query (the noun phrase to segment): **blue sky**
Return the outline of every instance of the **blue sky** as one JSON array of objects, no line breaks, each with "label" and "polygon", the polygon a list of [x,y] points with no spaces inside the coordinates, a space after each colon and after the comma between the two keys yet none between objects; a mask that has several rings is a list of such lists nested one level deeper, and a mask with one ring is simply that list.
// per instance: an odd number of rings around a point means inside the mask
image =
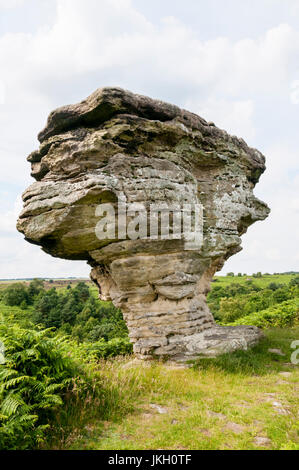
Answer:
[{"label": "blue sky", "polygon": [[0,184],[0,278],[44,276],[75,276],[88,275],[89,270],[84,262],[72,262],[54,259],[43,253],[38,247],[29,245],[15,229],[15,221],[21,206],[20,195],[32,181],[26,156],[39,145],[35,136],[43,127],[50,111],[58,106],[82,100],[99,86],[116,85],[179,105],[199,114],[224,129],[243,138],[266,155],[268,167],[254,193],[273,209],[268,219],[251,227],[243,239],[244,250],[226,263],[224,272],[275,272],[299,269],[298,226],[299,203],[298,124],[299,100],[299,0],[184,0],[52,0],[0,0],[0,157],[1,161]]}]

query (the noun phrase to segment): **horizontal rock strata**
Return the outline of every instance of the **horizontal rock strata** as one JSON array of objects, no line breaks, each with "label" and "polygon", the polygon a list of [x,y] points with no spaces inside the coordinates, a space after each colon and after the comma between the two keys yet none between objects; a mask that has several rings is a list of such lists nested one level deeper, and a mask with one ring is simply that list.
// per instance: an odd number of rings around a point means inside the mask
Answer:
[{"label": "horizontal rock strata", "polygon": [[[241,250],[241,236],[253,222],[267,218],[269,208],[254,196],[253,190],[265,168],[265,159],[261,153],[247,146],[243,140],[228,134],[196,115],[180,108],[117,88],[102,88],[81,103],[61,108],[50,114],[46,128],[39,134],[40,148],[28,157],[32,167],[32,176],[37,180],[23,193],[24,207],[18,221],[18,228],[29,242],[39,245],[52,256],[76,260],[86,260],[91,266],[91,278],[98,285],[101,299],[110,300],[121,309],[128,326],[135,353],[142,358],[158,357],[189,358],[210,351],[227,351],[250,346],[261,337],[258,330],[247,327],[219,330],[206,303],[206,298],[213,275],[221,269],[226,259]],[[141,238],[121,237],[119,227],[110,238],[99,239],[97,229],[100,219],[98,209],[99,205],[108,204],[114,208],[117,218],[121,216],[119,201],[123,201],[125,209],[137,204],[149,211],[152,206],[182,208],[195,205],[202,208],[202,243],[194,248],[186,242],[189,237],[162,236],[161,227],[156,239],[148,238],[150,223],[147,219],[147,234]],[[134,215],[128,210],[125,229],[134,221]]]}]

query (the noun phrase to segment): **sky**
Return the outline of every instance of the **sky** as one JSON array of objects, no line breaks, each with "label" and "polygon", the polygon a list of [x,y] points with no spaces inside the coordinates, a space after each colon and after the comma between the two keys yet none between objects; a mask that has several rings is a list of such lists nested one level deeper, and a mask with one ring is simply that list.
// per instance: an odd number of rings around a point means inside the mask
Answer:
[{"label": "sky", "polygon": [[196,113],[231,133],[245,139],[247,143],[263,152],[266,157],[267,168],[255,190],[255,195],[271,207],[271,215],[265,221],[254,224],[242,238],[243,251],[228,260],[222,272],[281,272],[299,269],[298,219],[299,213],[299,149],[298,145],[299,83],[299,0],[183,0],[7,0],[0,1],[0,278],[89,276],[89,269],[85,262],[58,260],[43,253],[39,247],[26,243],[14,226],[22,206],[21,193],[33,182],[26,156],[38,147],[37,134],[44,127],[49,112],[62,105],[79,102],[101,86],[118,86],[178,105]]}]

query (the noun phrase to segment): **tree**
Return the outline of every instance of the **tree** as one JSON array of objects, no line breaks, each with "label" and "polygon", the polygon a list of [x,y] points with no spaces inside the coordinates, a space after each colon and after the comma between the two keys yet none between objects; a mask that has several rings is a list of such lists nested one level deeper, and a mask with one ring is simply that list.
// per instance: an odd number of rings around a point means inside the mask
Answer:
[{"label": "tree", "polygon": [[34,280],[30,282],[28,289],[28,299],[30,303],[33,303],[35,298],[37,297],[40,292],[44,290],[44,281],[40,279],[34,279]]},{"label": "tree", "polygon": [[33,316],[33,321],[37,324],[43,324],[46,328],[55,327],[57,328],[61,326],[60,312],[59,297],[55,288],[53,288],[48,291],[41,291],[38,296],[35,303],[35,310]]},{"label": "tree", "polygon": [[3,297],[4,303],[5,303],[10,306],[20,306],[24,301],[27,305],[28,303],[28,295],[27,290],[25,285],[21,283],[15,283],[10,286],[6,289]]},{"label": "tree", "polygon": [[78,301],[82,301],[84,302],[89,298],[90,294],[88,286],[83,282],[79,282],[73,290],[73,294]]},{"label": "tree", "polygon": [[258,273],[254,273],[253,276],[255,278],[261,278],[262,277],[262,273],[260,272],[256,272]]}]

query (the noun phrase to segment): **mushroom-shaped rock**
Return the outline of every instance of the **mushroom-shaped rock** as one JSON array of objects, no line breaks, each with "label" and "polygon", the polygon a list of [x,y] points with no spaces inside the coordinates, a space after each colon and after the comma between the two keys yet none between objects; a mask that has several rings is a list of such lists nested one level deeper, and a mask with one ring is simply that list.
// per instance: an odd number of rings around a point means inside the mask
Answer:
[{"label": "mushroom-shaped rock", "polygon": [[92,268],[90,277],[98,285],[101,299],[109,300],[122,309],[136,353],[141,358],[161,357],[182,360],[194,358],[201,354],[213,355],[238,349],[246,349],[258,341],[262,333],[255,327],[217,327],[206,303],[206,297],[212,277],[223,265],[226,259],[241,250],[241,236],[253,222],[267,218],[269,208],[253,195],[253,190],[265,168],[265,159],[261,153],[247,146],[243,140],[228,134],[196,115],[172,105],[128,92],[119,88],[104,88],[98,90],[81,103],[60,108],[50,114],[46,128],[39,134],[40,148],[28,157],[32,167],[32,175],[37,181],[23,193],[24,208],[19,218],[17,228],[30,242],[41,246],[44,251],[56,257],[77,260],[86,260]]}]

